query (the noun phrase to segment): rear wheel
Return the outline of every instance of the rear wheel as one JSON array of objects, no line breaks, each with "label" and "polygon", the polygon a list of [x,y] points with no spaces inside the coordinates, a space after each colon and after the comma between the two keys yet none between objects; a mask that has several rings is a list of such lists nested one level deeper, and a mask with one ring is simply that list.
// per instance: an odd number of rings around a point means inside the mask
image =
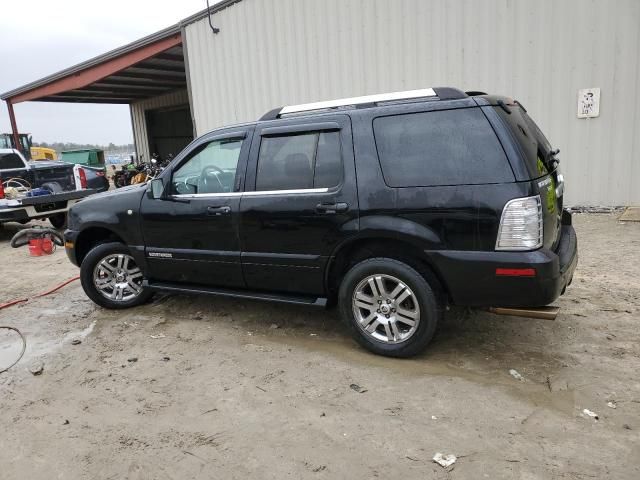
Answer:
[{"label": "rear wheel", "polygon": [[154,293],[143,287],[143,275],[127,247],[123,244],[118,242],[100,244],[93,248],[82,261],[81,268],[81,280],[82,286],[87,296],[97,304],[106,308],[113,309],[127,308],[139,305],[149,300]]},{"label": "rear wheel", "polygon": [[434,291],[423,275],[407,264],[391,258],[373,258],[358,263],[347,272],[340,286],[339,303],[342,317],[349,326],[356,341],[369,350],[378,354],[395,357],[408,357],[420,353],[427,345],[433,336],[438,322],[442,315],[442,308]]}]

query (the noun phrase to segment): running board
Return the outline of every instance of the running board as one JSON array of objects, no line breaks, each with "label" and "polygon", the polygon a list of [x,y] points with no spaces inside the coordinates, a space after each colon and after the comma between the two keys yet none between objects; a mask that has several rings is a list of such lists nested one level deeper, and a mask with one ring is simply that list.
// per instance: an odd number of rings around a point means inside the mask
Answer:
[{"label": "running board", "polygon": [[559,307],[551,306],[547,306],[545,307],[523,308],[495,307],[490,307],[487,311],[499,315],[520,316],[518,317],[533,318],[547,320],[555,320],[559,312]]},{"label": "running board", "polygon": [[326,307],[327,299],[320,297],[268,293],[251,291],[188,285],[188,286],[176,284],[160,282],[150,282],[145,280],[142,285],[152,290],[194,294],[205,294],[221,296],[244,299],[259,300],[275,302],[320,307]]}]

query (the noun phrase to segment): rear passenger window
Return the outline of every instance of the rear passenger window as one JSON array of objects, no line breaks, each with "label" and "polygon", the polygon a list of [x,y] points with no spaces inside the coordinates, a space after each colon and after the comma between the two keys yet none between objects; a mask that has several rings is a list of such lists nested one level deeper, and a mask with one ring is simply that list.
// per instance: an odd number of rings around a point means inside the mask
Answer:
[{"label": "rear passenger window", "polygon": [[435,186],[473,184],[500,183],[514,181],[514,176],[505,154],[493,130],[481,111],[477,108],[450,110],[416,113],[376,118],[373,123],[376,144],[385,181],[390,187]]},{"label": "rear passenger window", "polygon": [[256,191],[290,190],[333,187],[339,184],[342,178],[342,165],[339,132],[316,132],[293,135],[262,137],[258,161],[258,168],[256,182]]},{"label": "rear passenger window", "polygon": [[6,154],[0,154],[0,169],[18,169],[25,168],[24,163],[18,155],[14,153],[10,153]]}]

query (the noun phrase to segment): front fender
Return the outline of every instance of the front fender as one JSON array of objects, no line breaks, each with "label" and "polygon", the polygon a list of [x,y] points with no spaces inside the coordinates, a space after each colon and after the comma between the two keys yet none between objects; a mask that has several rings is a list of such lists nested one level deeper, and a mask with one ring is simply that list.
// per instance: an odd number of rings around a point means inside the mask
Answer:
[{"label": "front fender", "polygon": [[141,200],[146,189],[142,186],[134,186],[90,196],[72,207],[69,211],[68,220],[68,228],[78,232],[97,227],[109,230],[118,236],[128,245],[143,245],[139,213]]}]

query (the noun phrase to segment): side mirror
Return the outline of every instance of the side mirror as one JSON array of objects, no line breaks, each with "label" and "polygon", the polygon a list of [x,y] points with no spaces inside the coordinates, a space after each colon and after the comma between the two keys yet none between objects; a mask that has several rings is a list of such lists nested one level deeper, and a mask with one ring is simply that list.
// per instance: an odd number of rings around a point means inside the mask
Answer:
[{"label": "side mirror", "polygon": [[164,186],[162,178],[157,178],[150,181],[150,187],[148,191],[149,197],[153,199],[159,199],[163,196]]}]

